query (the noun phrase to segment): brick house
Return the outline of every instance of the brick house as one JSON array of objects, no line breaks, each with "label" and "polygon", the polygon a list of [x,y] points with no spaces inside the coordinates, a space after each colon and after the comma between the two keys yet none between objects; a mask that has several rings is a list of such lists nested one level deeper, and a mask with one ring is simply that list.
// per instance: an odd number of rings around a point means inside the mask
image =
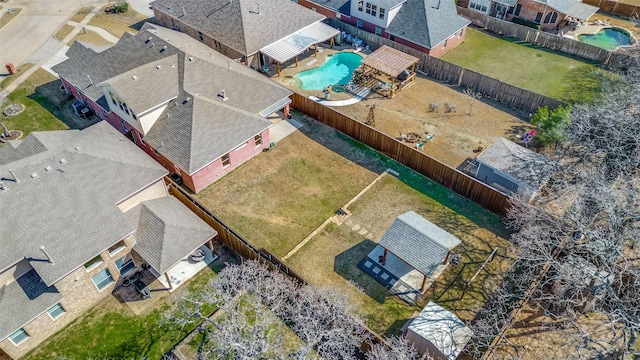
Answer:
[{"label": "brick house", "polygon": [[359,28],[413,48],[435,57],[440,57],[464,40],[466,27],[470,24],[470,21],[458,15],[454,0],[311,0],[298,0],[298,4],[316,11],[330,18],[334,17]]},{"label": "brick house", "polygon": [[12,141],[0,148],[0,203],[10,205],[0,207],[2,241],[0,241],[0,354],[4,352],[11,358],[19,358],[112,292],[116,283],[126,275],[149,270],[163,275],[204,244],[211,244],[211,240],[217,233],[176,199],[168,195],[163,179],[168,172],[105,122],[100,122],[84,130],[33,132],[23,140]]},{"label": "brick house", "polygon": [[271,65],[275,65],[279,76],[280,64],[294,58],[319,43],[332,39],[339,31],[321,22],[325,17],[321,14],[306,9],[289,0],[273,0],[258,2],[251,0],[156,0],[150,4],[153,8],[156,24],[185,33],[227,56],[237,60],[259,71],[268,72]]},{"label": "brick house", "polygon": [[120,132],[126,135],[191,189],[198,192],[230,171],[259,153],[270,144],[270,122],[268,117],[289,105],[291,92],[186,35],[166,28],[145,24],[137,35],[125,34],[118,43],[103,52],[97,53],[77,42],[72,45],[67,53],[69,59],[53,67],[58,74],[66,90]]},{"label": "brick house", "polygon": [[584,4],[578,0],[469,0],[467,8],[501,19],[511,21],[518,19],[534,24],[538,24],[542,30],[550,30],[562,28],[568,19],[573,19],[581,21],[587,21],[594,13],[598,11],[598,7]]}]

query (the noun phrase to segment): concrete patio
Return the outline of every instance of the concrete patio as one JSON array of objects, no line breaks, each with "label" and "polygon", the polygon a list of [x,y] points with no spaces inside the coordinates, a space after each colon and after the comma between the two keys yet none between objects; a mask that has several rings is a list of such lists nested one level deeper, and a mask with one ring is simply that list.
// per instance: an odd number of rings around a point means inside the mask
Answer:
[{"label": "concrete patio", "polygon": [[[155,270],[151,269],[149,270],[168,291],[172,292],[185,282],[190,279],[203,269],[209,265],[219,257],[211,251],[206,245],[203,245],[198,249],[204,251],[205,255],[205,259],[199,262],[195,262],[190,258],[190,254],[184,258],[178,263],[166,272],[166,276],[158,274]],[[167,279],[167,275],[171,282],[171,287]]]}]

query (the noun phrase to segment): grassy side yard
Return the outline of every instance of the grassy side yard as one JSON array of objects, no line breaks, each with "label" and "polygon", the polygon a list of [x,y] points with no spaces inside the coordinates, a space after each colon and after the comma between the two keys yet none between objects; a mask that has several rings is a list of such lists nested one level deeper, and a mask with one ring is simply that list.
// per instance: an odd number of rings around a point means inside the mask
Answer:
[{"label": "grassy side yard", "polygon": [[548,49],[538,48],[530,44],[505,37],[494,36],[469,27],[464,42],[442,57],[445,60],[516,86],[524,88],[550,97],[569,102],[583,101],[592,99],[600,90],[600,80],[606,73],[588,61],[574,57],[566,56]]},{"label": "grassy side yard", "polygon": [[14,116],[8,117],[0,113],[0,119],[6,126],[10,130],[18,130],[23,132],[23,137],[34,131],[63,130],[68,129],[67,125],[60,120],[65,117],[51,102],[47,97],[36,91],[36,87],[57,80],[54,76],[42,69],[39,69],[32,75],[7,97],[3,106],[14,104],[23,104],[27,108],[21,113]]},{"label": "grassy side yard", "polygon": [[135,11],[129,6],[129,10],[125,13],[116,14],[112,13],[105,13],[103,9],[95,14],[95,16],[90,20],[88,24],[100,27],[108,31],[115,36],[119,38],[126,32],[137,33],[137,31],[142,25],[147,18],[143,15]]},{"label": "grassy side yard", "polygon": [[[500,247],[499,254],[505,255],[505,248],[508,244],[505,231],[498,222],[475,223],[462,214],[449,208],[422,192],[388,174],[348,208],[352,213],[351,218],[341,225],[331,224],[296,253],[286,261],[311,282],[319,286],[334,286],[342,289],[349,295],[355,307],[371,329],[379,333],[396,334],[410,316],[428,301],[432,300],[453,311],[464,320],[471,320],[499,279],[494,275],[509,266],[509,261],[503,256],[497,256],[464,292],[466,282],[471,278],[495,247]],[[410,306],[390,293],[379,283],[359,269],[357,265],[375,246],[395,217],[409,210],[413,210],[461,239],[462,243],[456,250],[463,256],[462,264],[455,268],[450,266],[429,290],[417,306]],[[358,232],[365,227],[372,236],[366,238]],[[354,231],[354,224],[361,226]],[[422,189],[428,193],[430,189]]]},{"label": "grassy side yard", "polygon": [[77,360],[90,358],[101,359],[159,359],[179,341],[191,331],[195,326],[181,329],[175,326],[170,326],[162,323],[162,315],[164,311],[170,310],[171,299],[179,294],[200,289],[215,276],[214,272],[207,268],[198,274],[186,285],[171,296],[157,301],[162,305],[147,313],[135,316],[125,304],[118,301],[114,296],[110,296],[44,342],[36,349],[25,356],[26,360],[56,357]]},{"label": "grassy side yard", "polygon": [[104,47],[109,46],[114,44],[104,38],[94,31],[88,30],[86,34],[82,32],[78,33],[75,37],[68,42],[68,45],[71,46],[75,41],[79,41],[85,43],[89,43],[95,45],[99,47]]}]

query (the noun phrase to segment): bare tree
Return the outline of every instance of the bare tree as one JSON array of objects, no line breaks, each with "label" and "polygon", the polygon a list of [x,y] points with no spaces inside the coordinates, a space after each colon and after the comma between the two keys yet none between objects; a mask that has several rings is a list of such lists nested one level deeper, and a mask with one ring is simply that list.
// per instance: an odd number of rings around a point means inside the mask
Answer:
[{"label": "bare tree", "polygon": [[[395,360],[399,359],[408,360],[417,360],[421,358],[415,347],[404,338],[395,336],[386,339],[389,346],[387,344],[379,343],[374,343],[370,344],[370,349],[364,357],[368,360]],[[430,357],[426,358],[430,360]]]}]

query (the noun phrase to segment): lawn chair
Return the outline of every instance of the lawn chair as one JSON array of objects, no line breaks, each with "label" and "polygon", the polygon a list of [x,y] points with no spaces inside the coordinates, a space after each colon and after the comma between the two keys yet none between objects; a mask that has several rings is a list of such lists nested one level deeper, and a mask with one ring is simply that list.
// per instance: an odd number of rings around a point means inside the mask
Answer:
[{"label": "lawn chair", "polygon": [[406,142],[407,140],[408,142],[408,138],[407,134],[405,134],[401,132],[400,131],[400,136],[402,140]]},{"label": "lawn chair", "polygon": [[425,142],[429,141],[433,141],[434,137],[435,137],[435,133],[428,133],[425,138],[424,141]]},{"label": "lawn chair", "polygon": [[428,111],[431,112],[438,112],[438,103],[437,103],[433,102],[435,103],[430,103],[428,107]]},{"label": "lawn chair", "polygon": [[455,104],[451,103],[452,102],[448,102],[444,104],[445,106],[445,113],[454,112],[456,112],[456,108]]}]

